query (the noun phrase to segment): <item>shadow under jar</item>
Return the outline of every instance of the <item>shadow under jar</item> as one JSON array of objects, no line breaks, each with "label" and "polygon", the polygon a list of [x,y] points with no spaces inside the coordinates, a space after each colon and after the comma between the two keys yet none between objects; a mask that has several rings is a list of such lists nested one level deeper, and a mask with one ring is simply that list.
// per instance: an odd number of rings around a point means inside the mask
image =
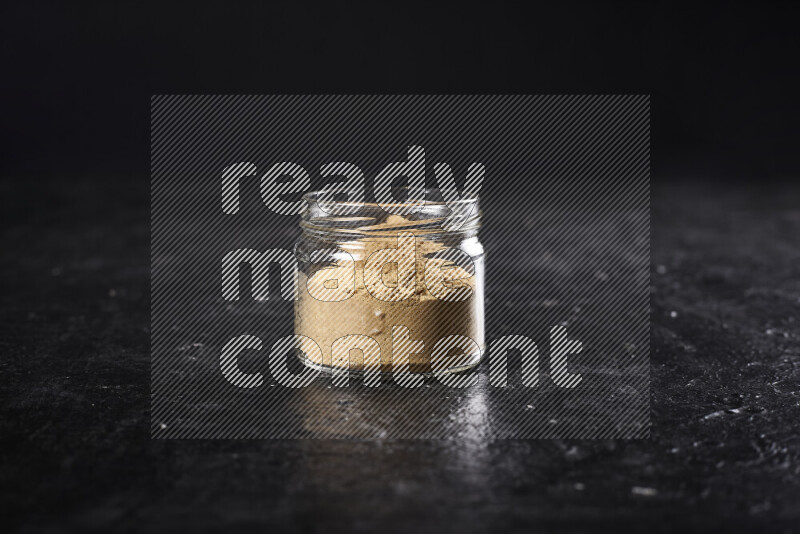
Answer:
[{"label": "shadow under jar", "polygon": [[384,204],[337,201],[313,192],[304,196],[307,205],[300,222],[302,233],[294,248],[298,264],[298,298],[295,304],[295,334],[309,338],[319,349],[303,351],[300,358],[306,366],[331,372],[348,370],[405,373],[458,372],[478,366],[484,352],[484,250],[478,239],[480,216],[477,198],[462,199],[449,206],[441,200],[441,192],[428,189],[425,201]]}]

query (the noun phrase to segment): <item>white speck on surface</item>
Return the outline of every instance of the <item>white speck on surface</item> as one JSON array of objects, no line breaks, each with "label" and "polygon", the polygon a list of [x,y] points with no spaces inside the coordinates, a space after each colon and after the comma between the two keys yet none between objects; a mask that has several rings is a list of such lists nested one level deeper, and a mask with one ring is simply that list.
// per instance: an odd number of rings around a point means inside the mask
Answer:
[{"label": "white speck on surface", "polygon": [[668,270],[667,270],[666,266],[662,265],[658,265],[656,268],[656,270],[657,274],[662,275],[666,274]]},{"label": "white speck on surface", "polygon": [[167,425],[166,424],[162,422],[163,423],[159,423],[161,424],[159,425],[162,430],[167,428]]},{"label": "white speck on surface", "polygon": [[582,491],[585,489],[585,485],[582,483],[579,482],[574,484],[574,489],[578,491]]},{"label": "white speck on surface", "polygon": [[670,315],[671,318],[675,318],[679,315],[678,314],[675,310],[671,311],[669,315]]},{"label": "white speck on surface", "polygon": [[530,405],[526,405],[526,409],[534,409],[534,406],[529,404]]},{"label": "white speck on surface", "polygon": [[631,494],[647,497],[652,497],[658,495],[658,490],[655,488],[636,486],[631,487]]},{"label": "white speck on surface", "polygon": [[765,331],[766,335],[770,335],[770,336],[774,334],[776,332],[773,329],[769,328]]}]

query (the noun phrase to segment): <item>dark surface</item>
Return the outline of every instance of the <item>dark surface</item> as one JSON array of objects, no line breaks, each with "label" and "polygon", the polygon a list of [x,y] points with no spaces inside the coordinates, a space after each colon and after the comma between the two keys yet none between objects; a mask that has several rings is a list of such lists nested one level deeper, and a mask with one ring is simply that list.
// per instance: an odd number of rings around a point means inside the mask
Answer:
[{"label": "dark surface", "polygon": [[44,183],[32,180],[5,181],[3,186],[4,234],[2,312],[2,500],[6,526],[24,531],[113,530],[202,531],[228,528],[322,531],[497,531],[629,529],[797,530],[800,514],[800,222],[800,187],[786,183],[764,187],[679,185],[655,186],[653,199],[652,346],[652,439],[641,441],[151,441],[149,435],[148,180],[63,180]]}]

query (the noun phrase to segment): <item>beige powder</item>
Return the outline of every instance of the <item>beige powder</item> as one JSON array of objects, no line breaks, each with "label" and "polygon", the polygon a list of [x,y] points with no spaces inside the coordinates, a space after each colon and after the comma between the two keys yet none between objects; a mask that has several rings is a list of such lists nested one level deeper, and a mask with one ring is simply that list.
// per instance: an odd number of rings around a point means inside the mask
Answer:
[{"label": "beige powder", "polygon": [[[351,370],[364,370],[363,350],[344,351],[344,354],[332,355],[333,342],[345,336],[362,335],[374,339],[380,348],[381,371],[392,371],[392,327],[407,327],[410,331],[410,339],[424,342],[424,350],[409,355],[409,370],[414,373],[431,371],[431,354],[436,342],[447,336],[458,335],[471,338],[484,352],[483,288],[483,254],[473,254],[474,275],[447,260],[431,256],[448,248],[439,241],[424,235],[416,235],[413,255],[407,256],[416,268],[408,280],[397,282],[397,264],[389,263],[381,274],[386,286],[409,289],[411,297],[397,301],[384,301],[372,295],[365,284],[364,269],[372,254],[385,249],[399,249],[397,235],[360,237],[337,243],[337,248],[350,254],[353,261],[340,262],[334,268],[320,268],[299,272],[299,294],[295,306],[295,333],[313,339],[321,349],[322,361],[317,356],[309,355],[309,363],[315,366],[339,368],[346,367],[349,352]],[[432,275],[444,272],[445,288],[469,288],[470,296],[466,300],[450,302],[435,297],[426,285],[425,274],[426,266]],[[440,359],[436,368],[464,367],[465,358],[457,348],[447,353],[436,353]],[[318,296],[325,293],[321,288],[330,289],[338,287],[331,279],[338,279],[340,295],[350,297],[340,301],[325,301],[312,297],[311,292]],[[384,225],[388,228],[403,222],[390,217]],[[480,354],[470,354],[470,365],[479,362]],[[472,246],[478,251],[480,246],[474,237]],[[431,285],[440,298],[443,294]],[[428,285],[435,276],[429,276]],[[370,288],[376,288],[373,279]]]}]

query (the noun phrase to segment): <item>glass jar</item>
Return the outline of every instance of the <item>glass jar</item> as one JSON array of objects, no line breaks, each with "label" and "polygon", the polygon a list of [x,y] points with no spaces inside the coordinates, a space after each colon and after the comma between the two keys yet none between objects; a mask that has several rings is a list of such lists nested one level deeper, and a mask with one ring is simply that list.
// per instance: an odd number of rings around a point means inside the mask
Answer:
[{"label": "glass jar", "polygon": [[448,207],[437,190],[427,190],[424,201],[389,204],[361,203],[326,200],[318,192],[304,195],[307,206],[300,221],[302,233],[294,248],[298,264],[298,298],[295,303],[295,334],[309,338],[320,348],[300,353],[305,366],[326,371],[374,371],[400,373],[456,372],[476,367],[485,351],[484,332],[484,250],[478,239],[480,216],[477,198],[461,199]]}]

